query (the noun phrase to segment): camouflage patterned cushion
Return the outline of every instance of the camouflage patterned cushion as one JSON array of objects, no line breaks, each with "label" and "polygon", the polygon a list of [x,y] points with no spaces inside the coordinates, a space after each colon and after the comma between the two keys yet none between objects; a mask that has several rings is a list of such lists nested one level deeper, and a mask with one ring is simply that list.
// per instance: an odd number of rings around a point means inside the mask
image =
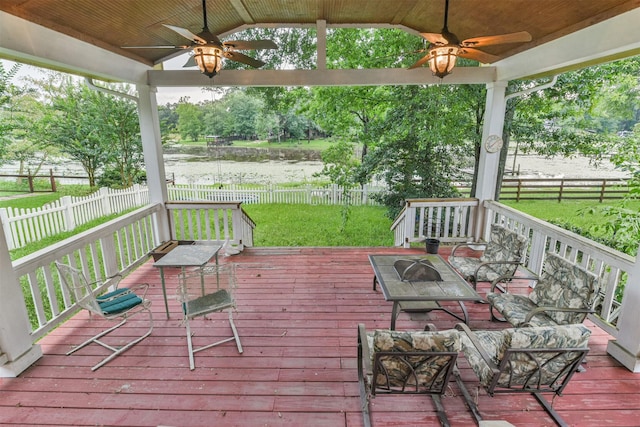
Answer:
[{"label": "camouflage patterned cushion", "polygon": [[[528,382],[535,385],[539,380],[542,384],[551,384],[566,368],[569,361],[576,357],[575,353],[563,354],[559,356],[555,353],[539,353],[534,355],[516,354],[511,357],[510,372],[501,375],[499,382],[500,386],[515,385],[523,385]],[[552,326],[512,329],[510,349],[524,349],[587,348],[591,331],[581,324]],[[544,366],[541,370],[537,372],[538,366]]]},{"label": "camouflage patterned cushion", "polygon": [[444,357],[433,357],[429,352],[460,352],[459,334],[457,330],[449,330],[434,332],[427,331],[409,332],[382,330],[377,330],[372,333],[373,338],[372,357],[375,364],[375,353],[384,352],[402,353],[409,352],[427,352],[423,355],[411,356],[405,359],[391,355],[379,355],[379,373],[376,379],[378,385],[401,389],[407,386],[416,386],[416,378],[419,386],[434,387],[443,387],[441,374],[449,359]]},{"label": "camouflage patterned cushion", "polygon": [[[465,333],[461,333],[460,336],[461,347],[465,357],[482,385],[488,387],[493,376],[493,372],[472,342]],[[474,331],[481,345],[495,365],[498,365],[509,343],[504,341],[510,337],[503,331]]]},{"label": "camouflage patterned cushion", "polygon": [[[525,326],[524,323],[526,317],[529,312],[537,307],[535,303],[530,300],[528,296],[505,293],[487,293],[487,299],[493,308],[498,312],[512,325],[516,327]],[[540,313],[532,318],[530,323],[536,326],[550,326],[557,325],[555,321],[544,313]]]},{"label": "camouflage patterned cushion", "polygon": [[[552,253],[547,253],[544,270],[539,282],[529,296],[532,302],[539,306],[570,308],[590,308],[596,293],[596,287],[597,281],[596,276],[580,267]],[[583,313],[549,312],[548,314],[557,324],[570,324],[581,323],[587,315]]]},{"label": "camouflage patterned cushion", "polygon": [[[494,363],[499,366],[508,349],[571,348],[587,348],[590,330],[583,325],[573,325],[552,326],[510,329],[499,331],[474,331],[480,344]],[[568,359],[573,353],[555,358],[553,353],[539,353],[534,356],[537,362],[525,354],[520,353],[512,355],[506,371],[501,374],[498,383],[498,387],[520,386],[533,379],[534,385],[540,376],[543,384],[552,382],[565,367]],[[485,387],[489,387],[493,379],[493,372],[466,334],[462,334],[460,339],[463,353],[481,383]],[[544,365],[541,372],[532,374],[540,365]]]}]

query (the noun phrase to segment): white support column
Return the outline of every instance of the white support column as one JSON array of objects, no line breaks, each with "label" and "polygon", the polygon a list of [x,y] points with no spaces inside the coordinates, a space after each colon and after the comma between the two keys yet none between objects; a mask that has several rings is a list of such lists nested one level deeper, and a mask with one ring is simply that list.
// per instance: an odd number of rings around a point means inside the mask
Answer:
[{"label": "white support column", "polygon": [[[156,98],[155,89],[147,85],[136,85],[139,97],[138,104],[138,109],[141,135],[147,178],[147,183],[149,190],[149,199],[150,203],[160,203],[164,204],[168,199],[163,153]],[[170,240],[170,233],[168,219],[166,215],[157,215],[158,238],[162,241]]]},{"label": "white support column", "polygon": [[[637,326],[640,325],[640,295],[640,266],[639,257],[636,257],[636,261],[634,267],[629,273],[627,283],[625,287],[621,310],[617,325],[619,331],[616,339],[609,342],[607,348],[608,353],[631,371],[636,373],[640,372],[640,328]],[[637,253],[640,254],[640,247]]]},{"label": "white support column", "polygon": [[0,377],[16,377],[42,356],[42,352],[40,346],[32,343],[30,325],[22,292],[13,268],[3,228],[0,226],[0,269],[1,273],[0,278]]},{"label": "white support column", "polygon": [[475,238],[483,237],[485,228],[486,214],[483,204],[485,200],[494,200],[499,166],[500,152],[490,153],[485,149],[485,142],[490,135],[496,135],[502,138],[506,102],[505,99],[505,94],[507,82],[501,82],[488,83],[487,90],[484,123],[478,168],[476,192],[476,196],[479,200],[479,205],[476,213],[474,234]]}]

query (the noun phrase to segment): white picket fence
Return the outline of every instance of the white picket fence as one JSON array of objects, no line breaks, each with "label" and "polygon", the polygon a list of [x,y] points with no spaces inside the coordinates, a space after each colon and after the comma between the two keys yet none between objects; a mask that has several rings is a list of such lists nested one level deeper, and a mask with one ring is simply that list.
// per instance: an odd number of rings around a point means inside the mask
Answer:
[{"label": "white picket fence", "polygon": [[[9,249],[16,249],[38,240],[64,232],[73,230],[78,226],[105,216],[140,207],[149,203],[148,187],[140,185],[135,185],[127,189],[118,190],[103,188],[89,196],[83,197],[66,196],[55,202],[40,208],[28,209],[0,208],[0,221],[3,227]],[[251,186],[233,185],[220,189],[196,185],[188,186],[168,186],[169,201],[213,201],[217,202],[240,201],[247,204],[258,203],[281,203],[327,205],[342,204],[347,196],[352,205],[376,205],[369,195],[381,191],[381,187],[366,187],[345,191],[337,185],[331,185],[324,187],[314,187],[310,186],[291,188],[273,186],[256,188]]]},{"label": "white picket fence", "polygon": [[261,187],[257,187],[249,185],[228,185],[220,189],[216,189],[209,186],[192,184],[193,185],[178,185],[168,187],[169,200],[176,201],[184,200],[195,201],[213,201],[217,202],[236,201],[241,201],[246,204],[259,203],[263,204],[280,203],[326,205],[333,205],[345,203],[347,196],[351,205],[376,205],[379,204],[370,198],[372,194],[382,191],[382,187],[364,186],[360,188],[351,189],[346,193],[342,187],[335,185],[329,185],[322,187],[313,186],[295,187],[290,188],[272,185]]}]

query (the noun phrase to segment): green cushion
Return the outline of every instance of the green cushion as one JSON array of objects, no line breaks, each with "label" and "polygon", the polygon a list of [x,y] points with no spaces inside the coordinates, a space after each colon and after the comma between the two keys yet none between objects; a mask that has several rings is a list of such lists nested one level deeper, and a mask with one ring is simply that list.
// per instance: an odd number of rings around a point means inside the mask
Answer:
[{"label": "green cushion", "polygon": [[142,303],[142,299],[132,292],[127,288],[122,288],[100,296],[96,298],[99,306],[103,313],[108,315],[115,314],[128,310]]}]

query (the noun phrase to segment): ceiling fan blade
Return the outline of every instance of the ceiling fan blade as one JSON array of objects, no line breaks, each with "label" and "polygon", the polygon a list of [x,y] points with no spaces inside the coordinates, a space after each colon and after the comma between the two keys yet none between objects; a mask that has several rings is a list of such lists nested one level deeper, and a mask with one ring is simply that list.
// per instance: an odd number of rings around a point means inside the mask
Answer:
[{"label": "ceiling fan blade", "polygon": [[481,63],[492,63],[502,58],[498,56],[494,55],[476,49],[464,47],[458,52],[458,56],[470,59],[475,60]]},{"label": "ceiling fan blade", "polygon": [[429,55],[427,54],[415,63],[408,68],[411,69],[412,69],[420,67],[428,61]]},{"label": "ceiling fan blade", "polygon": [[161,24],[164,26],[168,28],[182,36],[198,44],[205,44],[208,42],[207,41],[189,31],[189,30],[179,27],[171,25],[165,24]]},{"label": "ceiling fan blade", "polygon": [[493,45],[499,44],[516,43],[528,42],[532,40],[531,35],[525,31],[500,35],[475,37],[467,39],[461,42],[461,47],[475,47]]},{"label": "ceiling fan blade", "polygon": [[253,58],[238,52],[232,51],[223,52],[223,56],[228,59],[246,64],[256,68],[261,67],[266,64],[262,61]]},{"label": "ceiling fan blade", "polygon": [[420,33],[421,36],[431,43],[436,44],[448,44],[448,39],[444,38],[442,34],[436,33]]},{"label": "ceiling fan blade", "polygon": [[197,65],[197,64],[193,55],[191,55],[183,66],[183,68],[190,67],[196,67]]},{"label": "ceiling fan blade", "polygon": [[252,41],[244,40],[235,40],[231,41],[226,41],[222,43],[225,47],[231,48],[237,50],[251,50],[272,49],[276,49],[279,47],[271,40],[250,40]]}]

